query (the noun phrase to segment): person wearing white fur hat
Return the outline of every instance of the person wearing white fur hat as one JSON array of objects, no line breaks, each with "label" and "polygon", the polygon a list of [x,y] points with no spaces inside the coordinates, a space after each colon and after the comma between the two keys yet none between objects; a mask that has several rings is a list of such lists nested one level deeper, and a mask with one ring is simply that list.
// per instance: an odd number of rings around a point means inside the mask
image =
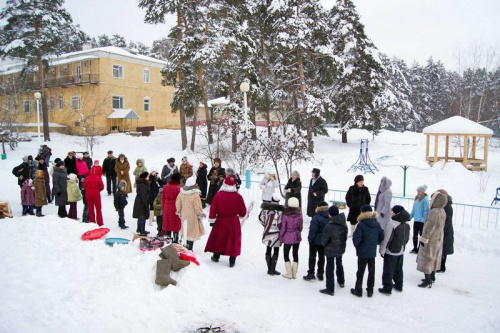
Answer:
[{"label": "person wearing white fur hat", "polygon": [[193,169],[192,165],[188,162],[188,158],[186,156],[182,158],[182,161],[180,166],[179,169],[180,174],[185,178],[183,179],[187,179],[193,176]]},{"label": "person wearing white fur hat", "polygon": [[427,215],[429,211],[429,201],[428,196],[426,192],[427,188],[427,185],[422,185],[417,188],[417,193],[410,216],[410,220],[414,218],[413,231],[413,248],[410,253],[416,254],[418,253],[419,235],[421,236],[424,225]]},{"label": "person wearing white fur hat", "polygon": [[[301,232],[303,228],[303,218],[299,200],[295,197],[290,197],[287,202],[287,206],[283,209],[283,213],[281,218],[280,237],[281,242],[284,244],[284,255],[286,274],[281,275],[285,278],[292,279],[296,279],[296,275],[298,270],[298,252],[300,243],[302,239],[301,236]],[[292,248],[293,258],[293,265],[290,261],[289,254]]]},{"label": "person wearing white fur hat", "polygon": [[266,252],[265,257],[268,269],[266,274],[273,275],[280,275],[281,273],[275,270],[279,255],[279,249],[281,245],[280,237],[281,213],[282,215],[283,206],[279,204],[281,199],[281,195],[275,192],[272,197],[272,203],[263,202],[261,205],[261,211],[259,215],[259,220],[264,228],[262,239],[263,244],[266,245]]},{"label": "person wearing white fur hat", "polygon": [[[196,185],[196,181],[194,177],[186,178],[185,184],[181,189],[179,194],[176,199],[176,206],[177,214],[180,215],[182,223],[187,223],[187,227],[180,228],[182,237],[187,239],[187,245],[189,250],[193,250],[194,241],[199,240],[205,233],[204,227],[202,221],[205,216],[202,206],[199,187]],[[184,234],[184,230],[186,230],[186,234]]]}]

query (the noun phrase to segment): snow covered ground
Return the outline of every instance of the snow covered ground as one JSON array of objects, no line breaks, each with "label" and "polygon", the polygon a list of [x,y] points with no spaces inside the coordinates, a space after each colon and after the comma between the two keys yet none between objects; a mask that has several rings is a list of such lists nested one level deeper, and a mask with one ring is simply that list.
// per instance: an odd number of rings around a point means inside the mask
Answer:
[{"label": "snow covered ground", "polygon": [[[355,283],[356,259],[354,248],[350,240],[343,260],[346,277],[346,289],[336,288],[334,297],[322,295],[317,291],[325,287],[323,282],[305,282],[301,277],[306,274],[308,253],[307,242],[301,244],[298,280],[267,276],[264,258],[265,247],[261,242],[262,227],[257,220],[259,209],[255,208],[243,228],[242,254],[237,260],[235,268],[230,269],[224,256],[219,263],[210,262],[210,254],[203,252],[208,234],[194,244],[201,266],[192,265],[171,276],[178,281],[177,287],[162,288],[154,284],[157,252],[142,253],[136,244],[107,247],[103,241],[81,242],[80,235],[96,226],[58,217],[54,205],[44,207],[45,218],[21,217],[19,188],[11,172],[24,155],[31,154],[36,150],[36,141],[22,144],[13,152],[8,151],[8,159],[0,161],[0,173],[3,179],[0,200],[10,199],[16,218],[0,220],[0,327],[2,332],[145,332],[194,332],[198,327],[221,323],[234,324],[228,332],[358,332],[362,331],[495,332],[500,331],[498,274],[500,265],[499,230],[470,228],[455,225],[455,254],[448,258],[446,273],[439,275],[431,290],[416,287],[423,275],[416,270],[415,255],[405,254],[405,277],[404,292],[387,297],[375,292],[373,299],[353,297],[348,291]],[[407,194],[412,197],[417,185],[428,184],[430,193],[440,188],[447,189],[456,202],[483,205],[489,205],[500,182],[500,148],[489,148],[489,170],[482,178],[489,177],[485,193],[479,191],[479,176],[454,163],[433,166],[430,170],[408,169]],[[320,168],[331,189],[347,190],[356,174],[345,172],[359,155],[359,139],[372,137],[366,131],[350,131],[348,144],[342,144],[336,130],[330,129],[331,138],[321,137],[316,140],[316,160],[297,166],[306,185],[313,165]],[[132,165],[138,157],[145,158],[147,167],[160,169],[167,158],[173,155],[178,161],[185,154],[179,150],[179,131],[155,131],[151,137],[139,138],[116,134],[105,136],[93,157],[102,161],[108,149],[126,153]],[[386,160],[392,156],[408,156],[424,159],[425,137],[417,133],[382,132],[370,145],[370,155],[374,161]],[[376,175],[365,175],[366,184],[375,194],[380,178],[385,175],[393,180],[393,193],[402,194],[403,172],[400,167],[381,167]],[[109,236],[131,238],[131,232],[119,229],[111,198],[102,193],[104,225],[111,229]],[[81,150],[75,137],[52,134],[53,157],[64,157],[69,150]],[[127,223],[134,231],[136,223],[131,217],[135,194],[131,194],[126,212]],[[382,259],[378,256],[376,266],[376,288],[381,287]],[[257,191],[242,190],[246,202],[258,201]],[[189,154],[193,165],[197,166],[200,156]],[[285,272],[281,255],[277,270]],[[302,238],[307,236],[308,222],[307,218]],[[154,233],[156,226],[146,228]]]}]

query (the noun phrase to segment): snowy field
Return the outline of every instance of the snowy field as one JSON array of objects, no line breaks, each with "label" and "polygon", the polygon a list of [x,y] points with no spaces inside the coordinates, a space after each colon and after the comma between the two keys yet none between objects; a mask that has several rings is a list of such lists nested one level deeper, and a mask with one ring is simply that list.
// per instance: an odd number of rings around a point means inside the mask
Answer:
[{"label": "snowy field", "polygon": [[[347,285],[343,290],[336,285],[334,298],[319,293],[325,282],[307,282],[301,279],[307,270],[308,248],[307,241],[301,242],[298,278],[294,280],[268,276],[264,258],[265,248],[261,241],[262,228],[257,219],[259,209],[255,208],[243,228],[242,255],[237,259],[235,268],[229,269],[227,256],[218,263],[211,262],[209,253],[203,253],[208,234],[193,245],[201,266],[192,265],[170,276],[178,281],[178,286],[160,287],[154,283],[158,252],[142,253],[136,244],[107,247],[103,241],[83,242],[79,239],[82,233],[97,226],[57,217],[57,209],[54,205],[44,206],[44,218],[21,217],[19,187],[10,170],[21,162],[21,157],[36,152],[36,140],[22,144],[4,160],[0,161],[0,171],[3,180],[0,198],[11,202],[15,218],[0,221],[0,332],[195,332],[196,328],[220,323],[234,324],[227,332],[417,332],[500,332],[500,286],[498,279],[500,268],[499,228],[481,229],[455,226],[455,254],[448,257],[446,273],[436,275],[437,281],[430,290],[417,287],[424,275],[416,270],[416,256],[406,252],[404,266],[404,292],[387,297],[376,291],[372,299],[353,297],[349,291],[355,284],[356,260],[355,251],[350,239],[343,259]],[[359,139],[370,138],[370,156],[376,162],[403,157],[423,159],[425,151],[425,136],[418,133],[383,132],[372,141],[369,132],[354,130],[349,133],[349,144],[342,144],[336,130],[330,129],[331,137],[317,137],[315,160],[296,167],[301,173],[304,186],[308,183],[312,167],[319,167],[330,189],[345,190],[352,184],[355,174],[346,171],[359,155]],[[449,191],[455,202],[488,206],[494,196],[495,188],[500,186],[500,149],[490,147],[488,172],[480,176],[454,163],[436,165],[429,170],[408,169],[407,196],[414,196],[417,185],[428,184],[430,194],[441,187]],[[148,167],[160,170],[167,158],[174,156],[178,162],[182,156],[179,131],[163,130],[154,132],[151,137],[139,138],[118,134],[104,136],[93,157],[102,161],[109,149],[126,154],[132,166],[137,158],[144,158]],[[108,236],[130,238],[137,222],[131,218],[135,192],[130,195],[125,217],[130,230],[119,230],[112,200],[104,191],[102,196],[104,223],[111,231]],[[403,173],[401,167],[381,167],[376,175],[365,175],[365,183],[375,194],[382,175],[392,179],[394,195],[402,195]],[[64,158],[69,150],[82,151],[75,137],[52,134],[53,157]],[[382,258],[376,257],[376,288],[381,288]],[[258,199],[256,191],[242,190],[246,204]],[[489,176],[485,192],[479,191],[479,181]],[[201,156],[188,154],[196,169]],[[281,252],[277,270],[284,273],[284,265]],[[309,221],[306,217],[302,237],[306,240]],[[157,228],[146,225],[146,229],[155,234]],[[84,207],[79,202],[78,213],[80,217]],[[266,166],[256,166],[263,171]]]}]

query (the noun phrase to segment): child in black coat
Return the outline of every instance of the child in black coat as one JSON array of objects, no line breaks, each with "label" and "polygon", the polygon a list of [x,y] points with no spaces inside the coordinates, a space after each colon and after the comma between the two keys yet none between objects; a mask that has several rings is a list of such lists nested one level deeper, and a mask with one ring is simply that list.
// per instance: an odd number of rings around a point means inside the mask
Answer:
[{"label": "child in black coat", "polygon": [[125,225],[124,213],[124,209],[128,203],[127,200],[128,195],[125,191],[127,187],[127,183],[125,180],[121,180],[119,184],[117,192],[115,192],[114,197],[114,204],[115,208],[118,212],[119,218],[118,223],[120,228],[123,229],[128,229],[128,226]]}]

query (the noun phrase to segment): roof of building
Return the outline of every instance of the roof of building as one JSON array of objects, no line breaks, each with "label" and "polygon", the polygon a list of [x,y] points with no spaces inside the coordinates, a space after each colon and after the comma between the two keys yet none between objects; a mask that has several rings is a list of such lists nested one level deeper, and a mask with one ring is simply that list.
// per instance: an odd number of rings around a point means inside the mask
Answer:
[{"label": "roof of building", "polygon": [[424,128],[422,133],[429,134],[437,134],[460,135],[493,135],[493,131],[486,127],[468,119],[458,116],[454,116]]},{"label": "roof of building", "polygon": [[111,119],[140,119],[140,117],[131,109],[113,109],[113,112],[106,118]]}]

